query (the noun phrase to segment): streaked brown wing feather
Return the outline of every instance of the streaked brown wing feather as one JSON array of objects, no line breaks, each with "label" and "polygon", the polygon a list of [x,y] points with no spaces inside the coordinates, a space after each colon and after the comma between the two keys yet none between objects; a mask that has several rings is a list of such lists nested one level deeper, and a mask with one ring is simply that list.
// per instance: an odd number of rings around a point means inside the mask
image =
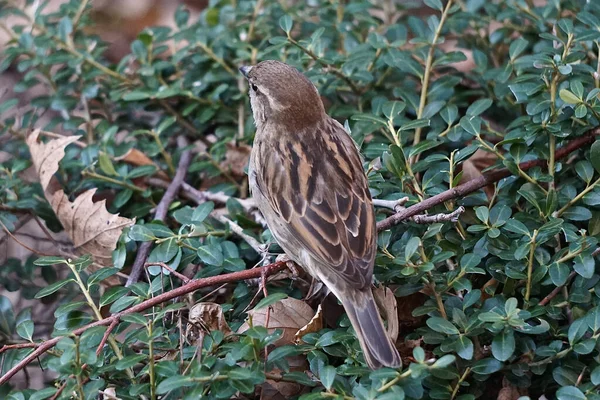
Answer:
[{"label": "streaked brown wing feather", "polygon": [[371,284],[376,234],[374,213],[366,179],[358,152],[352,140],[337,122],[329,118],[320,125],[288,137],[283,134],[261,145],[261,158],[258,162],[257,186],[275,213],[286,222],[286,232],[275,232],[278,237],[291,235],[302,244],[316,262],[325,266],[324,273],[336,275],[352,287],[361,289]]}]

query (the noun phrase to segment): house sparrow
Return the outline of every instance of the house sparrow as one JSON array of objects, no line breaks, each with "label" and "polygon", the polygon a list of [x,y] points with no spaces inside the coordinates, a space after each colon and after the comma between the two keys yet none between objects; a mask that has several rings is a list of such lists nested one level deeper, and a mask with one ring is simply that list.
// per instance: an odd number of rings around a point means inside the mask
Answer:
[{"label": "house sparrow", "polygon": [[367,180],[356,145],[341,124],[327,115],[317,89],[306,77],[293,67],[279,61],[265,61],[253,66],[242,66],[239,71],[248,79],[251,105],[257,130],[249,164],[249,179],[252,195],[265,218],[271,233],[289,257],[326,285],[342,303],[356,332],[368,365],[373,368],[402,366],[400,355],[387,335],[381,319],[371,290],[374,261],[376,254],[376,221]]}]

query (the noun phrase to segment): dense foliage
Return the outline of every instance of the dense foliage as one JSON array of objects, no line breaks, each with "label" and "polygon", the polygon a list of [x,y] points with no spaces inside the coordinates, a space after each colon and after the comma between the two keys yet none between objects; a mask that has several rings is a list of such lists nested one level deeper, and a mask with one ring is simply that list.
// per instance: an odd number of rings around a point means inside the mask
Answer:
[{"label": "dense foliage", "polygon": [[[483,396],[555,396],[561,399],[597,399],[600,382],[600,271],[596,266],[600,221],[600,145],[585,146],[558,160],[557,149],[593,131],[600,121],[600,2],[577,0],[550,0],[540,7],[527,0],[485,1],[426,0],[426,12],[415,17],[398,2],[338,1],[323,4],[264,1],[212,1],[196,20],[182,6],[174,17],[176,28],[153,27],[140,32],[128,55],[112,66],[103,55],[107,46],[95,33],[86,2],[71,0],[56,13],[47,13],[39,6],[31,16],[9,3],[0,3],[0,25],[13,37],[1,56],[0,69],[14,68],[23,75],[13,92],[33,95],[28,107],[9,96],[0,99],[0,129],[0,146],[13,157],[0,166],[0,221],[7,230],[17,230],[20,216],[34,212],[54,233],[63,230],[40,185],[26,180],[22,173],[32,164],[25,138],[29,128],[82,137],[67,147],[56,177],[71,200],[92,187],[112,212],[137,221],[123,231],[109,265],[92,273],[89,257],[6,259],[0,270],[0,286],[28,298],[42,298],[54,313],[50,326],[38,325],[30,309],[14,310],[8,298],[0,296],[0,344],[39,342],[59,334],[65,337],[39,360],[42,367],[55,373],[57,385],[49,381],[43,391],[14,390],[9,383],[0,387],[0,397],[17,400],[50,398],[64,384],[58,398],[91,399],[111,391],[119,398],[258,398],[268,378],[272,393],[291,397],[357,399],[471,399]],[[173,270],[200,263],[194,277],[199,278],[244,270],[262,262],[258,253],[210,212],[225,204],[198,204],[180,195],[171,205],[164,224],[153,220],[153,211],[166,189],[149,183],[151,176],[174,176],[182,150],[175,139],[184,135],[193,144],[194,158],[186,178],[190,185],[231,196],[221,211],[264,244],[272,238],[238,200],[248,196],[243,168],[231,168],[231,158],[241,157],[255,134],[244,83],[236,66],[277,58],[303,70],[318,88],[331,115],[346,124],[364,156],[374,198],[393,200],[408,196],[410,206],[479,176],[484,168],[508,168],[512,176],[427,211],[431,214],[452,211],[462,204],[467,210],[456,223],[417,224],[409,221],[379,233],[376,281],[393,290],[399,305],[411,304],[398,340],[405,366],[400,370],[368,371],[345,316],[304,337],[301,345],[282,340],[283,330],[268,330],[251,322],[244,333],[229,335],[226,329],[214,329],[198,343],[184,338],[189,305],[202,299],[218,303],[234,333],[254,307],[253,316],[287,296],[302,299],[307,290],[294,279],[270,282],[266,299],[256,282],[239,281],[219,289],[209,288],[122,319],[100,354],[95,353],[107,326],[93,328],[75,337],[67,332],[182,285],[182,281],[155,265],[133,286],[104,281],[128,272],[141,242],[154,242],[149,261],[167,263]],[[2,352],[2,375],[33,350],[26,348]],[[134,147],[152,162],[136,165],[121,157]],[[535,159],[548,160],[525,171],[518,164]],[[378,218],[384,219],[391,211],[378,208]]]}]

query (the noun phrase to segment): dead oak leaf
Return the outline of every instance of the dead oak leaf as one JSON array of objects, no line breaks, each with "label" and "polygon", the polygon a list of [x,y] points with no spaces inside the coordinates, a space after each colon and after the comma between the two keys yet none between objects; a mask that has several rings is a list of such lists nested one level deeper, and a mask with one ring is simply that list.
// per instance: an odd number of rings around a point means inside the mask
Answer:
[{"label": "dead oak leaf", "polygon": [[[248,311],[248,314],[251,319],[253,326],[264,326],[271,332],[277,329],[283,330],[282,337],[276,342],[276,346],[279,346],[294,343],[295,336],[299,329],[305,326],[314,317],[314,311],[306,302],[292,298],[285,298],[275,303],[268,307]],[[239,328],[238,333],[243,333],[251,327],[247,321]]]},{"label": "dead oak leaf", "polygon": [[142,166],[151,165],[157,168],[156,176],[164,180],[168,180],[169,178],[167,174],[159,168],[157,164],[149,158],[146,154],[135,148],[131,148],[124,154],[118,157],[114,157],[116,161],[122,161],[132,165],[138,166]]},{"label": "dead oak leaf", "polygon": [[210,333],[212,331],[222,331],[225,337],[229,336],[233,333],[230,328],[225,318],[221,305],[211,302],[199,302],[190,309],[186,331],[186,336],[189,342],[198,345],[202,342],[203,336]]},{"label": "dead oak leaf", "polygon": [[79,196],[71,203],[54,176],[57,171],[59,163],[64,156],[66,146],[76,141],[80,136],[72,136],[50,140],[46,143],[37,142],[41,130],[35,130],[27,137],[26,141],[31,153],[32,160],[39,178],[45,196],[75,247],[76,251],[81,254],[91,254],[96,262],[102,265],[112,265],[112,252],[116,247],[119,238],[123,229],[135,223],[135,220],[128,219],[108,212],[104,200],[96,203],[92,199],[96,189],[88,190]]},{"label": "dead oak leaf", "polygon": [[373,294],[379,310],[383,312],[388,325],[387,330],[388,337],[395,343],[399,334],[399,323],[397,309],[397,302],[393,291],[382,285],[373,290]]},{"label": "dead oak leaf", "polygon": [[301,341],[303,336],[310,333],[314,333],[320,331],[323,327],[323,313],[321,304],[319,304],[317,310],[314,315],[307,324],[306,324],[297,331],[295,335],[295,343],[299,344]]}]

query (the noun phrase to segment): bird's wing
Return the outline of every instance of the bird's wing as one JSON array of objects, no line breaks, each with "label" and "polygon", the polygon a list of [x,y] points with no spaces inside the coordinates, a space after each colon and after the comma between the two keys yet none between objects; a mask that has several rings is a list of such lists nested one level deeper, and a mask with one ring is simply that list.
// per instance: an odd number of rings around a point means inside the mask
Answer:
[{"label": "bird's wing", "polygon": [[258,169],[256,175],[256,190],[260,190],[277,216],[286,222],[283,228],[287,232],[279,232],[279,237],[291,235],[294,240],[300,242],[315,261],[325,267],[323,273],[341,278],[352,287],[362,289],[371,284],[373,260],[375,256],[376,226],[372,202],[359,153],[351,138],[337,121],[328,118],[322,123],[291,135],[277,133],[275,138],[260,142]]}]

